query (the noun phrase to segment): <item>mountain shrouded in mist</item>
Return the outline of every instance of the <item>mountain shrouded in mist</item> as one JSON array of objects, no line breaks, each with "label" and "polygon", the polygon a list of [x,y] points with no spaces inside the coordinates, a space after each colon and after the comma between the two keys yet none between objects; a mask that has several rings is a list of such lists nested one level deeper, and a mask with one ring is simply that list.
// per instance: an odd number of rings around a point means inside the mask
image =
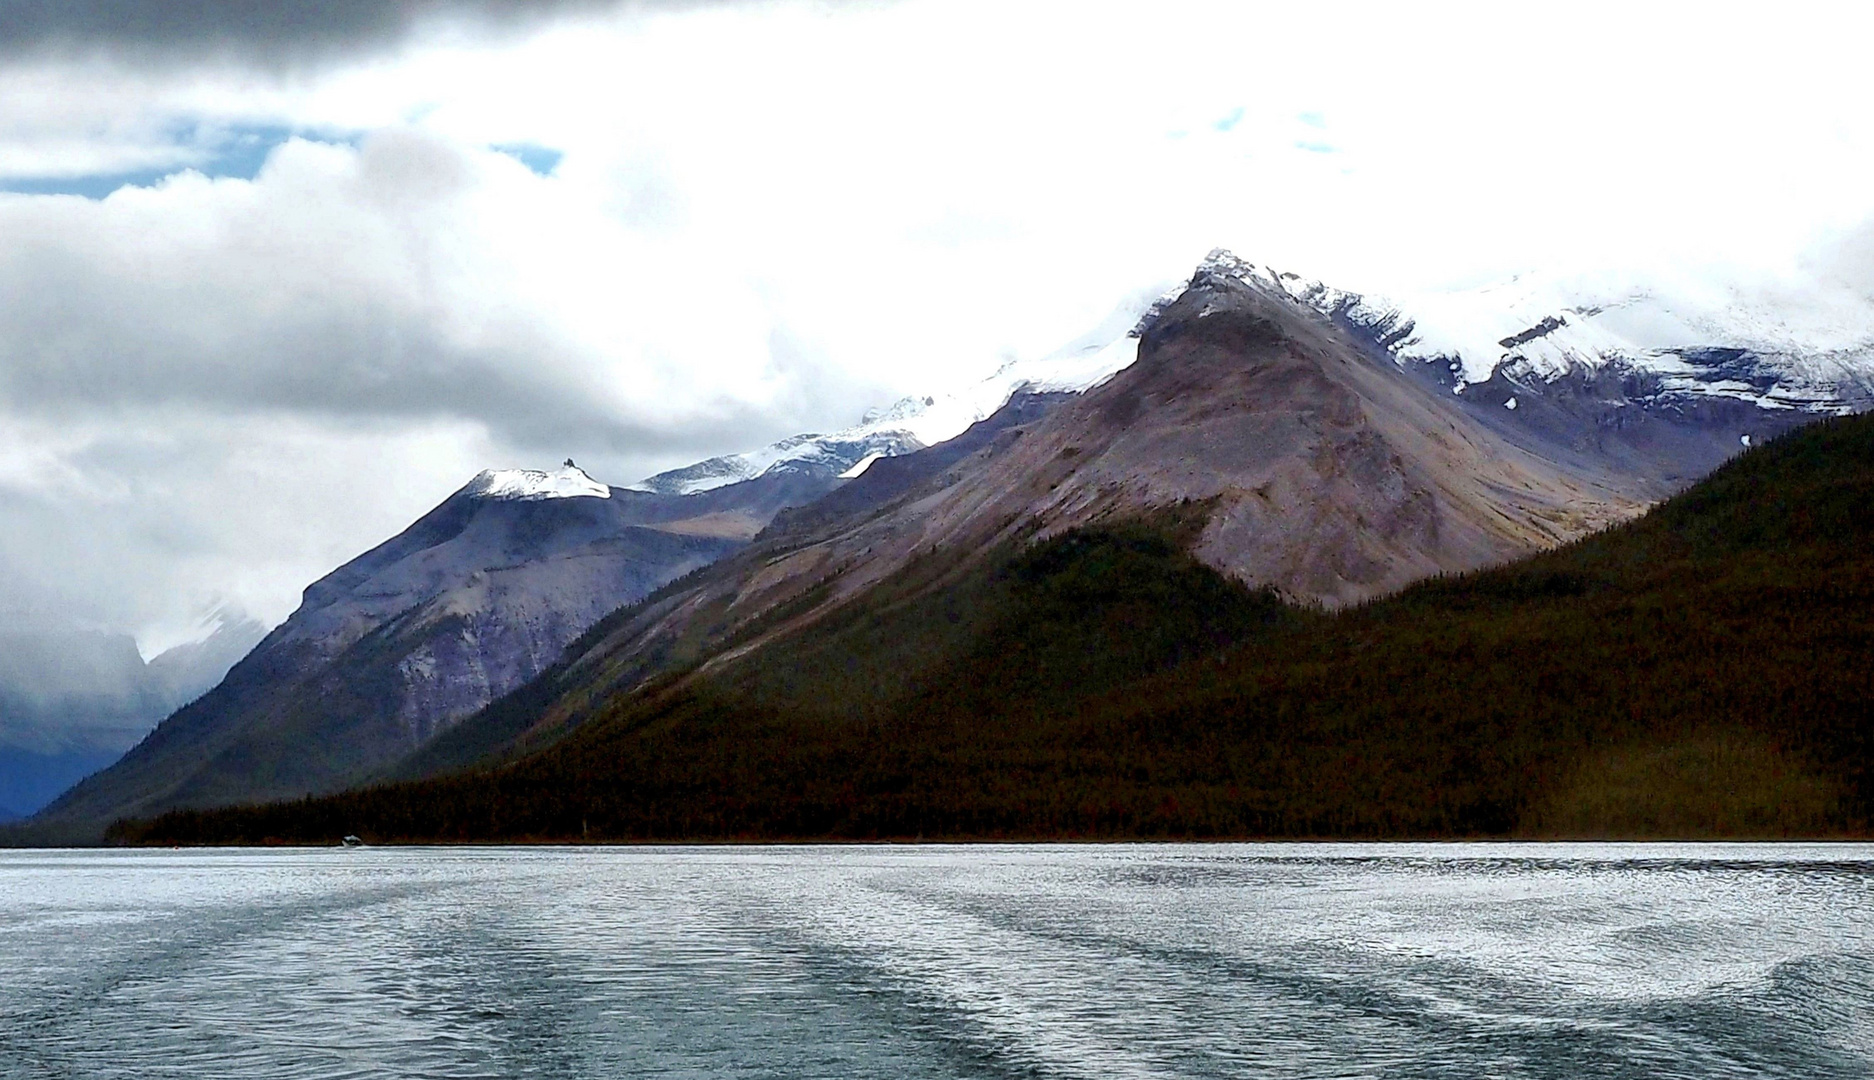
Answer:
[{"label": "mountain shrouded in mist", "polygon": [[19,620],[0,636],[0,816],[23,817],[34,813],[81,778],[110,764],[148,733],[166,715],[212,688],[265,633],[265,627],[236,613],[219,612],[203,639],[173,647],[145,662],[129,636],[45,625],[45,620]]}]

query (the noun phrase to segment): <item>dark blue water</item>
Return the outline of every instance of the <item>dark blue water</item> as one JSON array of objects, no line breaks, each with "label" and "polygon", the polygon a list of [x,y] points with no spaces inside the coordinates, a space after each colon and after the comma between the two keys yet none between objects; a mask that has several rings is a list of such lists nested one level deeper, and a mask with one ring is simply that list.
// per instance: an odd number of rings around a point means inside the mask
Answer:
[{"label": "dark blue water", "polygon": [[1245,845],[639,849],[438,849],[0,853],[0,1076],[11,1077],[1684,1077],[1874,1077],[1874,848],[1863,846]]}]

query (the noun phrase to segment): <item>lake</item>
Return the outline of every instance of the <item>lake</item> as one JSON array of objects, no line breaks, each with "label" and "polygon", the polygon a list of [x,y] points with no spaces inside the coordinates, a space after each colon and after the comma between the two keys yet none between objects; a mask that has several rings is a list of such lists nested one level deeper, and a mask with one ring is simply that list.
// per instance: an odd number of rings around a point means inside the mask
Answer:
[{"label": "lake", "polygon": [[0,1077],[1391,1077],[1874,1077],[1874,845],[1425,844],[322,849],[0,852]]}]

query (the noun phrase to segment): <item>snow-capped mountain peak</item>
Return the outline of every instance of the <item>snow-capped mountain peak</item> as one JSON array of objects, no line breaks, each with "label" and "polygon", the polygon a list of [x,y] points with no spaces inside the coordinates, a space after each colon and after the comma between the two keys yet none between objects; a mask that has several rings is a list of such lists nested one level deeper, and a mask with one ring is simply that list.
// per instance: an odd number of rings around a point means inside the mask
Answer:
[{"label": "snow-capped mountain peak", "polygon": [[842,478],[856,477],[877,458],[896,456],[949,440],[997,411],[1017,393],[1079,392],[1100,384],[1136,360],[1142,300],[1129,301],[1094,332],[1044,357],[1006,362],[990,377],[951,393],[908,396],[882,409],[869,410],[859,424],[832,433],[797,435],[757,450],[718,457],[641,480],[632,489],[670,494],[693,494],[782,470],[823,471]]},{"label": "snow-capped mountain peak", "polygon": [[488,499],[524,501],[582,497],[610,498],[610,487],[593,479],[569,459],[562,468],[551,472],[520,469],[483,471],[464,489],[468,496]]},{"label": "snow-capped mountain peak", "polygon": [[1834,296],[1788,297],[1777,303],[1666,281],[1623,281],[1526,273],[1481,288],[1424,292],[1407,297],[1382,297],[1339,289],[1291,273],[1279,272],[1217,248],[1200,264],[1194,282],[1211,273],[1298,301],[1360,334],[1399,364],[1422,363],[1439,367],[1457,393],[1501,374],[1511,382],[1533,387],[1570,377],[1607,372],[1634,378],[1672,399],[1727,398],[1770,410],[1849,411],[1874,401],[1874,307],[1863,298]]},{"label": "snow-capped mountain peak", "polygon": [[[1399,297],[1355,292],[1247,260],[1219,247],[1202,259],[1189,283],[1164,293],[1144,292],[1120,305],[1104,324],[1046,357],[1009,361],[987,378],[953,392],[910,396],[866,414],[858,425],[827,434],[798,435],[752,451],[718,457],[639,481],[636,490],[689,495],[783,470],[851,478],[875,461],[952,439],[1021,393],[1080,392],[1098,385],[1136,360],[1140,340],[1164,308],[1207,278],[1220,278],[1308,308],[1364,340],[1377,355],[1430,374],[1460,396],[1499,377],[1528,393],[1563,380],[1625,385],[1619,399],[1644,408],[1686,408],[1693,402],[1720,399],[1771,411],[1844,412],[1874,404],[1874,307],[1864,297],[1808,297],[1788,302],[1749,299],[1661,279],[1565,278],[1542,273],[1525,273],[1481,288],[1430,291]],[[1508,392],[1490,399],[1509,411],[1521,409]]]}]

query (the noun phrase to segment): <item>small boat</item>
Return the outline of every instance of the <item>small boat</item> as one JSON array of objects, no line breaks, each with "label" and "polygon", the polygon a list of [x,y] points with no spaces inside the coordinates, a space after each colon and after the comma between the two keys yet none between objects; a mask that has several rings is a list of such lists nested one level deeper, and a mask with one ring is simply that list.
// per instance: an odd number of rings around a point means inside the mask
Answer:
[{"label": "small boat", "polygon": [[364,841],[359,837],[355,835],[347,835],[343,837],[341,842],[344,847],[351,848],[364,846]]}]

